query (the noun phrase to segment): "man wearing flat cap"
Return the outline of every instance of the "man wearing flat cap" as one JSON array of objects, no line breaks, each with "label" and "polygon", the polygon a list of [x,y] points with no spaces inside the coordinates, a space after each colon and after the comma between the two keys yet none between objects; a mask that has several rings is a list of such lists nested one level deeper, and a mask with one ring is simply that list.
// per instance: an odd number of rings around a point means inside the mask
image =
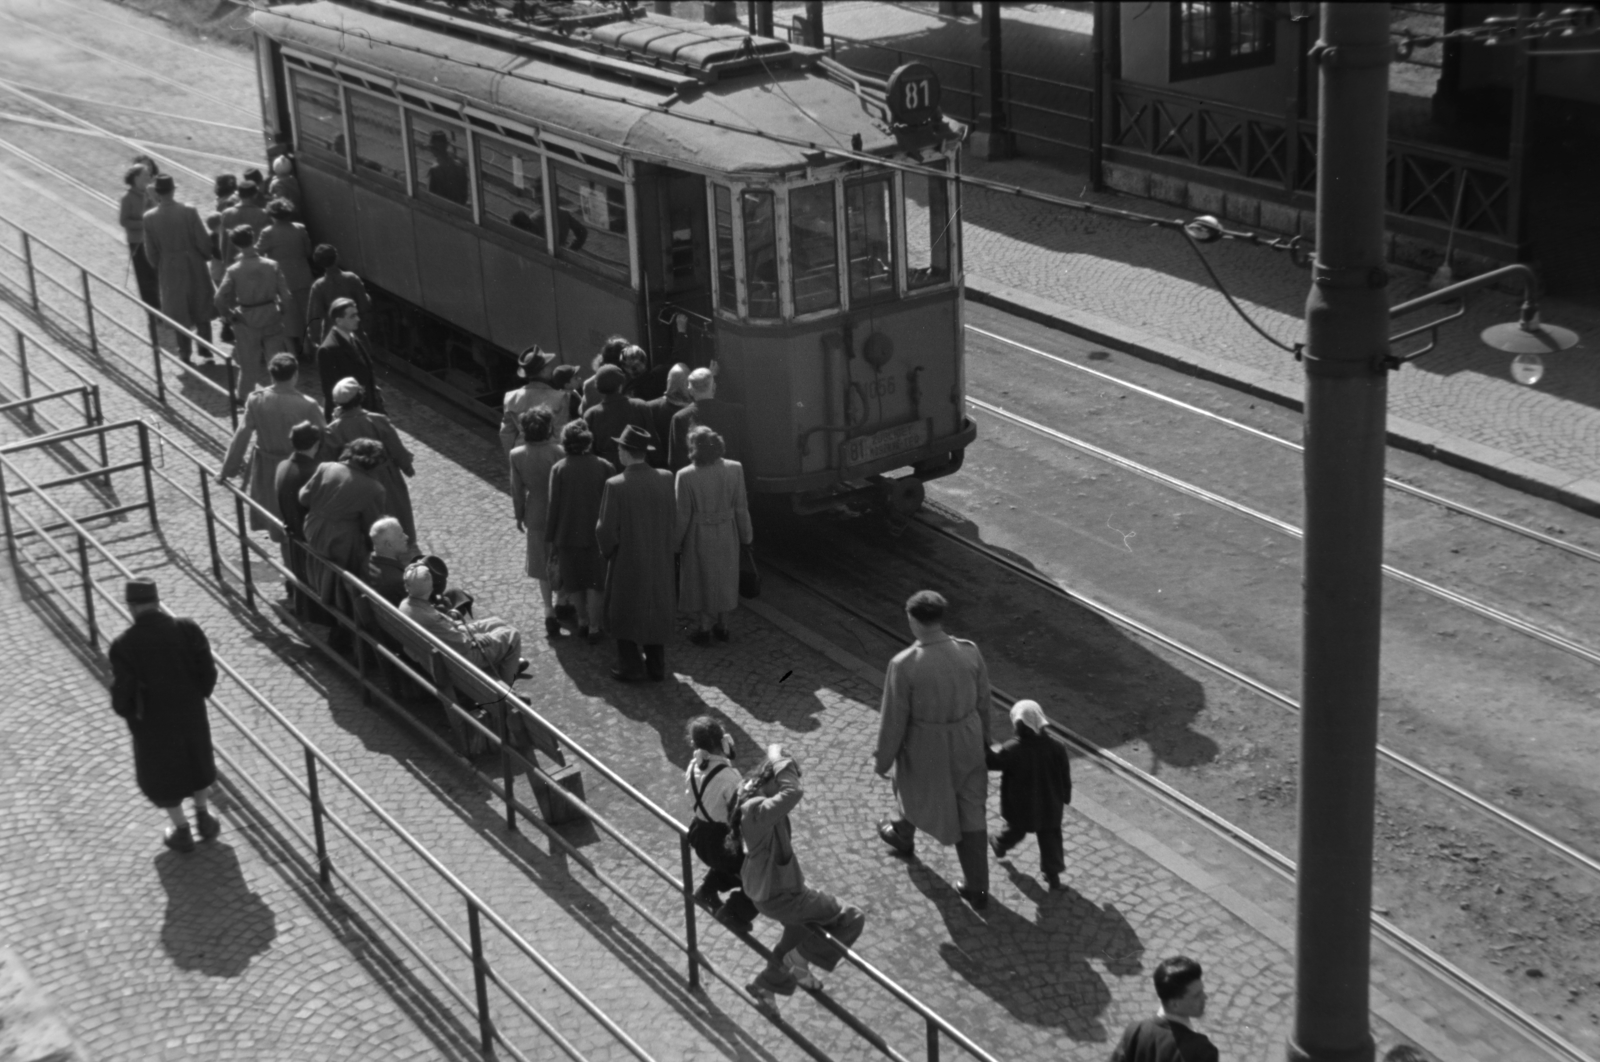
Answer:
[{"label": "man wearing flat cap", "polygon": [[174,617],[161,608],[155,582],[134,579],[126,584],[125,595],[134,623],[112,642],[109,655],[113,670],[112,707],[127,723],[132,739],[136,780],[141,791],[155,806],[166,810],[172,822],[165,833],[166,846],[180,852],[192,851],[196,843],[183,809],[183,799],[193,799],[196,826],[202,842],[216,838],[221,825],[208,809],[207,797],[216,776],[206,702],[217,682],[218,673],[205,634],[192,619]]},{"label": "man wearing flat cap", "polygon": [[606,628],[617,638],[618,666],[611,674],[620,681],[661,680],[665,677],[664,650],[675,620],[674,564],[676,505],[672,474],[650,466],[647,455],[656,445],[649,430],[629,423],[613,441],[624,470],[606,481],[595,532],[602,555],[610,559],[606,590]]},{"label": "man wearing flat cap", "polygon": [[648,404],[623,392],[628,377],[623,369],[614,365],[604,365],[597,372],[595,378],[600,400],[598,404],[590,407],[582,414],[594,438],[594,453],[614,464],[618,464],[617,439],[628,426],[636,426],[648,434],[651,426],[651,414]]},{"label": "man wearing flat cap", "polygon": [[324,415],[331,422],[333,418],[334,390],[339,382],[348,378],[355,380],[363,390],[363,408],[382,415],[385,411],[381,390],[376,383],[373,358],[360,329],[362,323],[357,302],[350,298],[339,298],[328,307],[332,326],[318,349],[316,359],[324,397]]},{"label": "man wearing flat cap", "polygon": [[273,355],[288,351],[282,310],[291,300],[289,288],[276,263],[260,255],[256,248],[256,231],[249,224],[241,224],[228,232],[228,239],[239,255],[228,268],[215,296],[215,306],[222,319],[231,324],[235,338],[233,357],[238,367],[238,401],[241,405],[254,388],[266,379],[268,362]]},{"label": "man wearing flat cap", "polygon": [[[153,184],[157,205],[143,216],[144,254],[157,274],[161,309],[172,321],[210,342],[214,294],[208,264],[212,251],[211,239],[197,210],[174,199],[175,182],[169,174],[155,177]],[[181,330],[177,335],[178,352],[185,363],[192,363],[192,339]],[[201,357],[209,356],[202,348]]]}]

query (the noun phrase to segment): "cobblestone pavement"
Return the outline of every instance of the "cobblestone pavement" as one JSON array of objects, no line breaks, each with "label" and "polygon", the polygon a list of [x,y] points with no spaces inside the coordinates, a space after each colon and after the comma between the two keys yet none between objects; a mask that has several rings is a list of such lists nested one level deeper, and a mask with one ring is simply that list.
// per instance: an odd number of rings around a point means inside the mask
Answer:
[{"label": "cobblestone pavement", "polygon": [[[780,739],[802,758],[810,794],[796,817],[797,848],[812,880],[867,910],[863,954],[1001,1057],[1101,1058],[1121,1025],[1150,1011],[1148,968],[1161,955],[1186,950],[1207,961],[1214,1004],[1206,1027],[1230,1058],[1279,1058],[1289,1010],[1290,946],[1281,915],[1267,920],[1149,834],[1145,820],[1086,812],[1068,819],[1069,891],[1053,896],[1040,890],[1031,846],[995,875],[995,903],[980,917],[959,902],[949,884],[957,870],[949,853],[930,849],[909,865],[886,856],[871,839],[871,822],[889,801],[867,760],[875,730],[873,672],[811,646],[768,612],[739,611],[731,647],[699,652],[680,642],[668,651],[673,680],[662,687],[619,688],[606,677],[608,650],[529,638],[533,703],[655,800],[681,814],[682,724],[708,709],[727,719],[742,750]],[[357,1035],[360,991],[392,1009],[383,1031],[445,1055],[464,1053],[472,1037],[471,1013],[441,1000],[411,959],[389,961],[395,944],[369,925],[293,949],[280,948],[290,917],[325,925],[279,834],[255,823],[264,803],[255,797],[228,807],[224,840],[238,854],[207,883],[235,898],[223,909],[246,912],[246,927],[218,917],[206,931],[236,933],[217,1007],[256,1008],[276,1018],[238,1030],[184,1012],[188,991],[142,993],[126,984],[183,962],[154,950],[161,935],[150,919],[164,864],[142,871],[156,833],[132,783],[94,659],[67,628],[18,591],[0,597],[0,628],[15,645],[2,679],[31,694],[6,705],[8,731],[43,735],[7,749],[3,790],[22,857],[5,865],[5,936],[90,1048],[107,1057],[159,1057],[165,1046],[123,1051],[140,1030],[184,1020],[208,1054],[265,1057],[261,1029],[307,1038],[282,1057],[389,1057],[410,1050]],[[542,836],[507,833],[499,807],[474,779],[444,761],[393,715],[364,705],[351,683],[266,612],[256,613],[210,579],[207,543],[193,507],[160,483],[161,535],[137,515],[107,534],[129,564],[160,579],[175,609],[201,619],[224,658],[659,1058],[797,1058],[799,1050],[718,983],[697,997],[683,990],[681,955]],[[480,615],[499,614],[534,633],[538,603],[518,572],[522,545],[512,530],[499,449],[488,433],[461,426],[394,387],[391,411],[418,458],[414,488],[421,541],[446,559],[478,597]],[[115,276],[124,258],[118,244],[28,185],[0,186],[0,209]],[[614,1042],[491,934],[490,953],[499,968],[595,1058],[621,1057]],[[460,929],[466,920],[458,898],[339,788],[324,780],[324,797]],[[1442,993],[1391,1015],[1409,1033],[1451,1046],[1448,1057],[1510,1057],[1471,1040],[1496,1030],[1460,1017],[1459,1003]],[[615,846],[580,828],[568,835],[594,863],[669,925],[680,925],[681,900]],[[923,1028],[855,970],[831,976],[828,994],[913,1055]],[[444,951],[444,940],[337,837],[332,856],[463,982],[471,971]],[[677,867],[677,841],[589,771],[584,774],[593,804],[667,868]],[[781,1002],[782,1014],[834,1057],[867,1057],[872,1050],[803,994]],[[63,750],[47,728],[63,698],[88,726],[105,726],[97,755]],[[57,796],[63,772],[104,786],[93,825],[64,810]],[[759,960],[715,925],[702,933],[711,960],[742,980]],[[221,698],[293,765],[299,751],[228,683]],[[119,391],[119,377],[84,361],[86,371],[107,382],[107,415],[157,417],[148,402]],[[69,946],[68,914],[105,909],[107,929]],[[219,720],[219,739],[251,775],[267,767]],[[189,465],[163,447],[160,467],[194,481]],[[1400,1038],[1387,1016],[1375,1023],[1385,1044]],[[441,731],[436,711],[415,707],[421,725]],[[298,811],[287,784],[263,786]],[[206,868],[222,845],[179,865]],[[271,596],[273,576],[257,564],[259,585]],[[106,148],[97,164],[107,173],[119,151]],[[509,1033],[528,1031],[497,1006]]]}]

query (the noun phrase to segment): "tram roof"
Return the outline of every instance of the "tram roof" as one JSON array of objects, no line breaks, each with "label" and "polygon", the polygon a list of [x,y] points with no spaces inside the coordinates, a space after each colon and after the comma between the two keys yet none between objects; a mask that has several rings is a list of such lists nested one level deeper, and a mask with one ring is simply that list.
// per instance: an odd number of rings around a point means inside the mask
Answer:
[{"label": "tram roof", "polygon": [[[745,129],[825,145],[847,146],[854,133],[862,135],[861,151],[885,156],[959,136],[959,129],[945,122],[905,143],[873,116],[853,90],[807,70],[771,69],[672,92],[662,82],[634,84],[505,47],[498,47],[324,0],[254,12],[251,17],[258,31],[281,43],[360,73],[389,75],[403,86],[524,121],[559,135],[564,133],[647,158],[726,174],[793,170],[817,161],[811,149],[787,144]],[[640,25],[656,16],[635,19]]]}]

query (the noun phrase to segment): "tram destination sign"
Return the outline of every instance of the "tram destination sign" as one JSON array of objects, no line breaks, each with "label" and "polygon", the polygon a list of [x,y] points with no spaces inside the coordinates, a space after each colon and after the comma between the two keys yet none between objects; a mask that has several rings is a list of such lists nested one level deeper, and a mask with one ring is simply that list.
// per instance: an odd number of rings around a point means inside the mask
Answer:
[{"label": "tram destination sign", "polygon": [[936,73],[927,65],[914,62],[901,65],[890,74],[886,87],[886,103],[893,122],[898,125],[917,126],[926,124],[938,119],[941,100],[941,87]]},{"label": "tram destination sign", "polygon": [[860,465],[921,448],[926,445],[930,437],[930,422],[925,418],[914,422],[882,430],[871,435],[846,440],[843,444],[843,465],[848,466]]}]

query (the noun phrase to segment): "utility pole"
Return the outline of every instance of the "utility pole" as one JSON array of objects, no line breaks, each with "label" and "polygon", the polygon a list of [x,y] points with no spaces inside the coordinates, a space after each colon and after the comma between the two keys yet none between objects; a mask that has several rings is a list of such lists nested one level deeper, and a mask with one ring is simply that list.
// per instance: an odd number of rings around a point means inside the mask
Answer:
[{"label": "utility pole", "polygon": [[1381,613],[1388,312],[1383,247],[1388,68],[1392,53],[1388,3],[1322,3],[1322,37],[1312,52],[1320,66],[1316,254],[1307,306],[1303,656],[1295,1010],[1287,1056],[1290,1062],[1373,1062],[1369,994],[1372,875]]}]

